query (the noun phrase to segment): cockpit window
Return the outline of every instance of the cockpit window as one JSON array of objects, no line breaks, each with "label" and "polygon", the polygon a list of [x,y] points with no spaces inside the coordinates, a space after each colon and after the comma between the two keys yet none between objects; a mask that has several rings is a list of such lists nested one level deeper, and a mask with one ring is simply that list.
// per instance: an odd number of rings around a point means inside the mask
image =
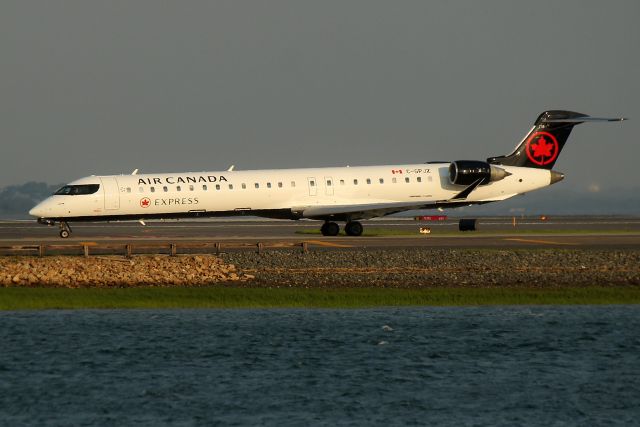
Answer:
[{"label": "cockpit window", "polygon": [[55,192],[54,195],[84,195],[93,194],[97,192],[100,186],[99,184],[88,184],[84,185],[68,185],[64,186]]}]

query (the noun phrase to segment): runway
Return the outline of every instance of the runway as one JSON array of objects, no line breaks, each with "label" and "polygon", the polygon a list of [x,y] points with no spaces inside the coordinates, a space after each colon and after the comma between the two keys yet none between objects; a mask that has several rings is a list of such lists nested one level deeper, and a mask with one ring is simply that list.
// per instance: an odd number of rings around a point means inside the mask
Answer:
[{"label": "runway", "polygon": [[[352,237],[342,236],[324,237],[319,234],[311,234],[318,230],[321,223],[316,221],[292,221],[235,219],[202,221],[169,221],[147,222],[146,227],[136,222],[102,223],[84,223],[72,224],[73,234],[69,239],[61,239],[58,235],[58,228],[44,226],[32,221],[0,221],[0,246],[78,243],[92,242],[104,244],[170,242],[174,243],[199,242],[243,243],[294,243],[307,242],[310,248],[323,249],[346,249],[430,247],[439,248],[511,248],[640,249],[640,217],[559,217],[543,221],[537,218],[517,219],[514,227],[513,218],[478,218],[478,232],[459,232],[457,219],[433,222],[394,218],[378,220],[364,221],[365,233],[370,232],[371,236]],[[419,234],[419,228],[430,227],[431,234]]]}]

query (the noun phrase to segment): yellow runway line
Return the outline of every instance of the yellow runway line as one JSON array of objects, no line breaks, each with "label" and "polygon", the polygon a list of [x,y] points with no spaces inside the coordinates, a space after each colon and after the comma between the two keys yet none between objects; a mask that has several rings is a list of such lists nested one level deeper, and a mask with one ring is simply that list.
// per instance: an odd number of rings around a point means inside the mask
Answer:
[{"label": "yellow runway line", "polygon": [[512,238],[507,238],[503,240],[509,241],[513,241],[527,243],[549,244],[552,245],[577,245],[576,243],[556,242],[555,241],[539,240]]},{"label": "yellow runway line", "polygon": [[351,245],[347,245],[341,244],[322,241],[316,240],[307,240],[306,243],[321,246],[328,247],[345,248],[349,248],[354,247]]}]

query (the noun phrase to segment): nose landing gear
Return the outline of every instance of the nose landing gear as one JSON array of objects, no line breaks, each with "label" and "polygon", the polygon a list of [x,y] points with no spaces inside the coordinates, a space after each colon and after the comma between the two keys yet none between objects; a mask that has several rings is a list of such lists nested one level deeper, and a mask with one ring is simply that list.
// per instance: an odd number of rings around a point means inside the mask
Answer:
[{"label": "nose landing gear", "polygon": [[59,234],[61,238],[68,238],[70,235],[72,230],[68,224],[67,222],[61,221],[60,224],[60,230]]}]

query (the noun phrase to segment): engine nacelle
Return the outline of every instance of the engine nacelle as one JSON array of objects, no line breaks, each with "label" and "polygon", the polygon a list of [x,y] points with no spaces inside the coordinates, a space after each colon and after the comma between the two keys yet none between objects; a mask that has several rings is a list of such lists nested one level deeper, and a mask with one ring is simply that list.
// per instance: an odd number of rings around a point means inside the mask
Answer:
[{"label": "engine nacelle", "polygon": [[482,180],[480,185],[485,185],[491,182],[498,181],[503,179],[511,174],[505,170],[496,166],[483,161],[459,160],[451,163],[449,167],[449,179],[451,184],[460,185],[470,185],[480,179]]}]

